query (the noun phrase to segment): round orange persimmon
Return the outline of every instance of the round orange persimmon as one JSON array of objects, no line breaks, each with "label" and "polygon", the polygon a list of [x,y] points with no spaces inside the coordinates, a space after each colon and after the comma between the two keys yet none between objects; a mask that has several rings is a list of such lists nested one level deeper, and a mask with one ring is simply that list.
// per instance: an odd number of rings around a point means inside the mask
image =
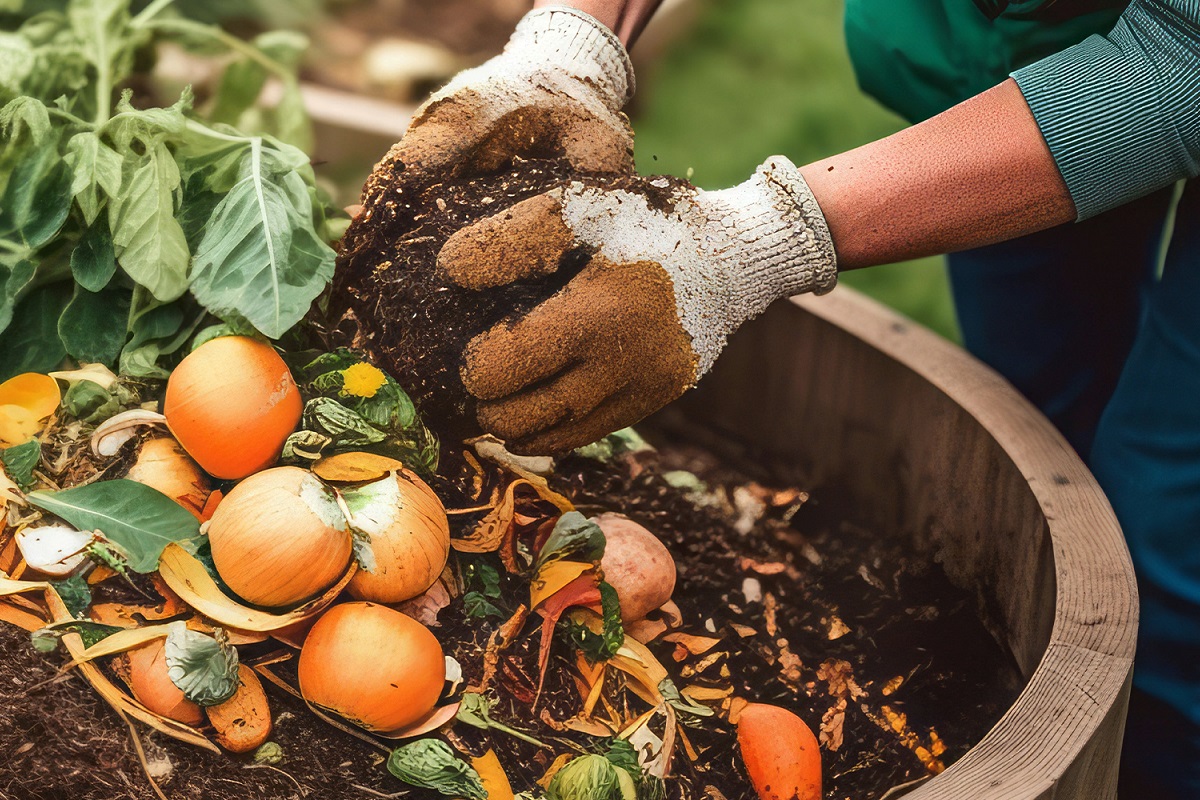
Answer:
[{"label": "round orange persimmon", "polygon": [[164,413],[170,430],[190,456],[209,474],[222,479],[239,479],[270,466],[277,460],[286,439],[296,428],[302,414],[302,401],[293,377],[280,356],[269,344],[244,336],[227,336],[206,342],[182,360],[169,377],[164,404]]},{"label": "round orange persimmon", "polygon": [[751,703],[741,713],[737,720],[737,736],[740,750],[750,779],[761,800],[822,800],[821,760],[818,741],[808,726],[792,712],[774,705]]},{"label": "round orange persimmon", "polygon": [[324,613],[305,638],[298,664],[298,677],[302,695],[309,702],[332,711],[369,730],[386,733],[406,727],[428,715],[438,700],[445,683],[445,661],[439,641],[424,625],[394,609],[368,602],[350,602],[335,606]]}]

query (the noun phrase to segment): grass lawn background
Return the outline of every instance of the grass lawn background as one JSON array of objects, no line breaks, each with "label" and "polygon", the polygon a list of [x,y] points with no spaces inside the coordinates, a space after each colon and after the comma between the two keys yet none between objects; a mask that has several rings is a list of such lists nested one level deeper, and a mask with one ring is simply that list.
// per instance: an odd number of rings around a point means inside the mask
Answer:
[{"label": "grass lawn background", "polygon": [[[639,91],[634,113],[639,171],[686,175],[691,168],[694,183],[708,189],[724,188],[745,180],[767,156],[781,153],[800,165],[887,136],[905,123],[859,90],[847,55],[842,25],[843,0],[695,0],[702,5],[695,25],[675,42],[654,69],[639,76]],[[942,258],[933,258],[846,273],[841,279],[951,339],[959,339]]]}]

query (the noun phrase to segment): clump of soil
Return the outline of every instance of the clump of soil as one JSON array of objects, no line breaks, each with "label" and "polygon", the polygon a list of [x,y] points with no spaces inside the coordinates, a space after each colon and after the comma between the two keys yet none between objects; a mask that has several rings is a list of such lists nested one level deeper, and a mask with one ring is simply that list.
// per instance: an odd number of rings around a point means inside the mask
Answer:
[{"label": "clump of soil", "polygon": [[[459,375],[464,349],[471,338],[505,319],[519,316],[558,291],[585,266],[591,254],[582,248],[566,253],[554,274],[477,292],[456,285],[437,269],[437,255],[449,237],[461,228],[573,180],[617,188],[635,179],[631,176],[577,174],[560,159],[515,159],[506,169],[494,174],[466,179],[408,169],[399,161],[385,159],[363,188],[363,211],[344,236],[334,281],[320,326],[327,330],[327,345],[354,347],[395,378],[416,402],[427,424],[449,442],[479,433],[472,399],[464,389]],[[663,192],[664,198],[649,198],[660,203],[678,182],[668,178],[658,187],[639,181],[640,192]]]}]

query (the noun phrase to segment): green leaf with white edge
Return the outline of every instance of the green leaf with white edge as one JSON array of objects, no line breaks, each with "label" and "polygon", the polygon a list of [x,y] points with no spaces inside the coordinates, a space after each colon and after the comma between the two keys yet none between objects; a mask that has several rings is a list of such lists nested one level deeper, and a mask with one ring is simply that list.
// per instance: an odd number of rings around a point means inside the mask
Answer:
[{"label": "green leaf with white edge", "polygon": [[121,191],[109,204],[109,221],[119,266],[136,282],[144,287],[160,302],[169,302],[183,295],[188,286],[189,251],[183,229],[175,217],[175,194],[180,185],[180,173],[173,156],[163,140],[153,139],[145,143],[146,153],[140,157],[131,149],[124,155]]},{"label": "green leaf with white edge", "polygon": [[103,221],[92,225],[84,234],[71,252],[70,261],[71,272],[78,285],[91,292],[99,292],[107,286],[115,273],[117,266],[113,242],[107,225]]},{"label": "green leaf with white edge", "polygon": [[304,317],[313,301],[333,276],[334,251],[319,237],[313,226],[313,207],[305,180],[293,169],[289,169],[274,149],[268,149],[257,138],[244,158],[240,178],[217,207],[194,257],[191,292],[204,307],[226,321],[244,319],[269,338],[279,338]]},{"label": "green leaf with white edge", "polygon": [[33,472],[41,458],[41,444],[36,438],[22,444],[0,449],[0,462],[3,466],[5,473],[15,482],[22,491],[28,491],[34,485]]},{"label": "green leaf with white edge", "polygon": [[202,707],[210,707],[226,701],[236,693],[238,686],[239,660],[237,650],[230,644],[224,631],[218,628],[213,636],[188,629],[183,621],[171,623],[165,643],[165,658],[171,682],[191,701]]},{"label": "green leaf with white edge", "polygon": [[487,795],[479,775],[471,766],[455,755],[448,745],[438,739],[424,739],[396,748],[388,758],[387,767],[390,773],[401,780],[415,786],[434,790],[446,796],[471,800],[487,800]]},{"label": "green leaf with white edge", "polygon": [[116,198],[121,191],[122,177],[122,157],[104,142],[95,131],[86,131],[75,135],[67,143],[67,153],[62,157],[72,172],[71,193],[88,224],[96,228],[93,224],[100,212],[106,198]]},{"label": "green leaf with white edge", "polygon": [[70,301],[73,287],[70,281],[61,281],[32,290],[16,308],[10,324],[0,335],[0,382],[23,372],[48,372],[57,368],[66,357],[66,351],[57,333],[57,322],[63,310]]},{"label": "green leaf with white edge", "polygon": [[200,539],[199,524],[193,515],[173,500],[155,489],[127,479],[114,479],[57,491],[38,491],[30,493],[27,498],[30,503],[61,518],[78,529],[86,531],[98,530],[112,543],[120,548],[130,568],[144,574],[156,571],[163,548],[170,542],[193,543]]},{"label": "green leaf with white edge", "polygon": [[81,286],[76,286],[72,300],[64,310],[58,322],[58,334],[69,355],[80,362],[96,362],[111,366],[115,366],[126,340],[126,320],[130,305],[130,293],[122,288],[107,288],[97,292],[92,292]]}]

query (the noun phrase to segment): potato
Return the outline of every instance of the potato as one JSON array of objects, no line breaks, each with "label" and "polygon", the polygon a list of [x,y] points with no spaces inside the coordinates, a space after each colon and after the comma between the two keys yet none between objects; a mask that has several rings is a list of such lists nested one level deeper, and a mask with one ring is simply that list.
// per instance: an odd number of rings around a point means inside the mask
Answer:
[{"label": "potato", "polygon": [[619,514],[606,513],[593,518],[606,535],[606,546],[601,565],[605,581],[614,587],[620,599],[623,623],[631,623],[641,619],[670,600],[676,581],[676,569],[674,560],[665,545],[646,528]]}]

